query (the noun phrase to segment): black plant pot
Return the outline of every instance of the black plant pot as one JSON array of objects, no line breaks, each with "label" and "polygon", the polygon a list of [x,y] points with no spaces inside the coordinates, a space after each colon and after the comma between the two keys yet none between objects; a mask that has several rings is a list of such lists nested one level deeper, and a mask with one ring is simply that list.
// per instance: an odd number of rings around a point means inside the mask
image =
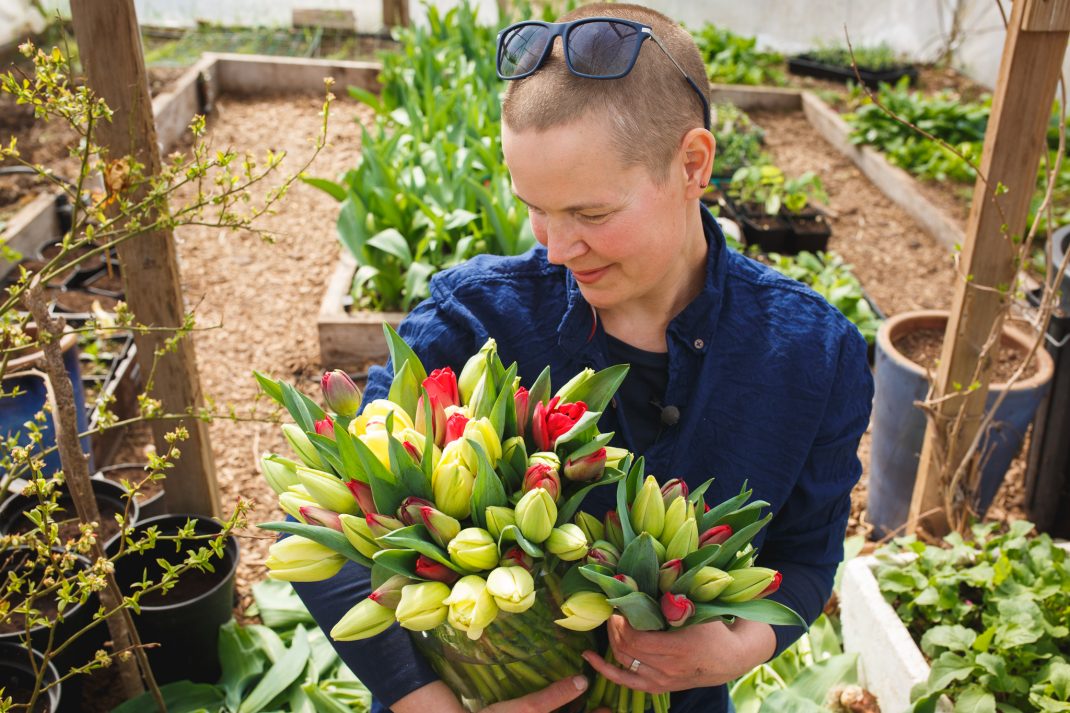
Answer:
[{"label": "black plant pot", "polygon": [[816,253],[825,251],[832,231],[825,212],[813,207],[808,207],[798,213],[791,213],[785,210],[784,215],[792,230],[793,236],[793,253],[805,251]]},{"label": "black plant pot", "polygon": [[793,74],[842,82],[857,81],[860,76],[863,83],[875,90],[881,83],[894,84],[904,76],[908,77],[911,85],[916,84],[918,77],[917,67],[913,65],[899,65],[885,69],[872,69],[860,66],[857,77],[853,66],[828,63],[818,60],[807,54],[802,54],[788,59],[788,70]]},{"label": "black plant pot", "polygon": [[[52,650],[54,651],[91,623],[99,605],[95,593],[85,602],[68,605],[60,615],[56,610],[56,598],[37,598],[31,606],[53,622],[52,627],[40,624],[29,630],[29,644],[37,656],[49,649],[50,628],[56,630],[52,637]],[[100,622],[52,658],[49,664],[53,671],[65,675],[71,668],[84,665],[92,658],[95,650],[104,645],[106,626]],[[38,582],[45,576],[45,568],[37,562],[34,550],[21,547],[6,551],[0,565],[0,581],[7,581],[10,576],[17,576]],[[0,666],[16,659],[28,669],[29,663],[26,654],[26,634],[21,616],[9,614],[0,635]],[[90,561],[84,557],[76,556],[69,576],[71,580],[90,568]],[[68,680],[68,701],[77,700],[81,676],[76,676]],[[9,592],[7,599],[12,609],[22,607],[25,601],[24,594]],[[8,650],[18,650],[17,656],[6,655]]]},{"label": "black plant pot", "polygon": [[[137,522],[140,516],[140,509],[136,500],[129,504],[120,485],[102,480],[91,480],[91,484],[102,519],[98,533],[100,541],[107,541],[119,530],[113,514],[129,512],[128,522],[132,524]],[[0,505],[0,534],[12,534],[26,532],[36,527],[23,514],[39,504],[38,498],[15,493]],[[54,518],[61,523],[61,538],[77,536],[77,522],[78,518],[74,503],[69,493],[63,492],[56,502],[62,510],[54,514]]]},{"label": "black plant pot", "polygon": [[762,252],[771,253],[790,254],[794,252],[792,230],[786,220],[777,216],[770,216],[765,214],[755,215],[745,213],[739,216],[745,242],[748,246],[757,245]]},{"label": "black plant pot", "polygon": [[[120,463],[103,467],[93,475],[93,479],[102,479],[109,482],[118,483],[124,479],[133,484],[140,482],[147,474],[144,463]],[[166,510],[164,497],[165,493],[162,488],[150,494],[135,499],[139,507],[140,519],[152,518],[165,514]]]},{"label": "black plant pot", "polygon": [[[3,690],[3,696],[14,696],[14,703],[26,706],[35,688],[37,677],[35,673],[34,666],[39,670],[44,663],[43,658],[37,651],[28,651],[19,644],[0,643],[0,686]],[[44,693],[40,695],[32,713],[53,713],[60,712],[62,684],[57,684]],[[56,681],[59,677],[56,667],[49,662],[44,680],[48,684]],[[36,661],[31,665],[31,654]],[[26,710],[23,706],[16,710]]]},{"label": "black plant pot", "polygon": [[[134,614],[134,622],[143,644],[159,644],[146,651],[156,679],[161,684],[184,679],[213,683],[218,680],[221,672],[217,649],[219,628],[232,617],[235,577],[239,556],[237,540],[230,536],[225,546],[222,561],[212,558],[215,572],[202,572],[191,569],[182,574],[175,588],[164,595],[152,592],[141,599],[140,614]],[[186,559],[186,550],[197,550],[204,541],[198,540],[185,543],[179,553],[168,541],[145,553],[122,556],[116,563],[115,575],[120,588],[126,595],[131,593],[133,583],[140,581],[145,573],[151,581],[158,582],[163,571],[156,559],[162,558],[174,566]],[[191,518],[197,519],[195,535],[218,535],[223,527],[206,516],[184,515],[159,516],[141,521],[135,529],[134,537],[149,527],[156,527],[161,535],[174,535]],[[106,553],[111,556],[117,553],[121,541],[114,539],[106,544]]]}]

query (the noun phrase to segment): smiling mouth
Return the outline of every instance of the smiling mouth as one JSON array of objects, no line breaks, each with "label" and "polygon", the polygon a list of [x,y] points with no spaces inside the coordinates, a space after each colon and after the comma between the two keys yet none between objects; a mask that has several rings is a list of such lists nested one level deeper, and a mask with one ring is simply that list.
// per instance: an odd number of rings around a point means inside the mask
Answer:
[{"label": "smiling mouth", "polygon": [[574,276],[579,283],[590,283],[597,280],[608,270],[609,266],[599,268],[590,270],[579,271],[575,270],[572,271]]}]

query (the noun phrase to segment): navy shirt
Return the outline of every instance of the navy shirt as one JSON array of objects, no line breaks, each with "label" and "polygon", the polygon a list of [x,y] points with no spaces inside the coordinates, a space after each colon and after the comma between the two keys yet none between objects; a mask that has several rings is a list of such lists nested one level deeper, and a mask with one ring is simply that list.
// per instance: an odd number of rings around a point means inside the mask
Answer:
[{"label": "navy shirt", "polygon": [[[667,327],[668,373],[664,402],[680,408],[680,419],[644,451],[648,471],[662,480],[679,476],[693,487],[715,476],[705,499],[712,504],[736,495],[746,480],[758,498],[769,502],[774,519],[755,541],[759,564],[782,572],[782,588],[771,597],[797,610],[807,622],[817,618],[827,600],[842,551],[852,488],[862,472],[856,450],[869,418],[873,387],[863,338],[851,323],[812,290],[728,248],[713,216],[700,207],[708,248],[706,281],[701,292]],[[492,336],[504,363],[516,362],[524,384],[530,385],[547,364],[557,387],[586,367],[601,369],[610,365],[606,336],[572,276],[563,266],[548,264],[545,248],[539,247],[517,257],[480,256],[434,277],[429,297],[403,321],[399,331],[429,369],[450,365],[455,372]],[[374,694],[378,710],[438,678],[414,650],[405,631],[395,626],[378,636],[359,642],[333,642],[340,656]],[[348,609],[369,593],[368,570],[352,562],[328,582],[294,584],[321,627],[328,631]],[[722,713],[728,709],[727,689],[723,686],[673,693],[673,713],[703,712]],[[609,407],[599,424],[603,432],[616,431],[616,444],[635,448],[625,413]],[[389,366],[371,368],[364,399],[386,398],[392,373]],[[592,490],[583,508],[599,516],[613,507],[613,487]],[[802,633],[801,627],[774,627],[778,654]]]}]

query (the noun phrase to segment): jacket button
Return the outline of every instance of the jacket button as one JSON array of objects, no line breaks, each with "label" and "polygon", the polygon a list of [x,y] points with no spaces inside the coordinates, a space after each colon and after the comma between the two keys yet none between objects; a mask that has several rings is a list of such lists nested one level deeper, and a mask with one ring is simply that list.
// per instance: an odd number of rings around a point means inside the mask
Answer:
[{"label": "jacket button", "polygon": [[700,338],[694,340],[693,345],[695,349],[700,350],[704,348],[705,344],[704,340]]}]

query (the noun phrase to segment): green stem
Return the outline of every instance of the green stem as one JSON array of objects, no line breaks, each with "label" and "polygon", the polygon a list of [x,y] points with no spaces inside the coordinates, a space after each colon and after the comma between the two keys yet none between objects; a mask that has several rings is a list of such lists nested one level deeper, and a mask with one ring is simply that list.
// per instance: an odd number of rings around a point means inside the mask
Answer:
[{"label": "green stem", "polygon": [[646,702],[647,694],[642,691],[632,691],[631,708],[631,713],[644,713],[646,709]]},{"label": "green stem", "polygon": [[[606,695],[608,680],[602,674],[596,674],[594,685],[592,686],[588,701],[588,710],[592,710],[600,706]],[[592,707],[591,703],[595,704]]]},{"label": "green stem", "polygon": [[616,713],[630,713],[630,696],[632,692],[629,688],[622,686],[621,687],[620,697],[618,699],[616,707]]}]

